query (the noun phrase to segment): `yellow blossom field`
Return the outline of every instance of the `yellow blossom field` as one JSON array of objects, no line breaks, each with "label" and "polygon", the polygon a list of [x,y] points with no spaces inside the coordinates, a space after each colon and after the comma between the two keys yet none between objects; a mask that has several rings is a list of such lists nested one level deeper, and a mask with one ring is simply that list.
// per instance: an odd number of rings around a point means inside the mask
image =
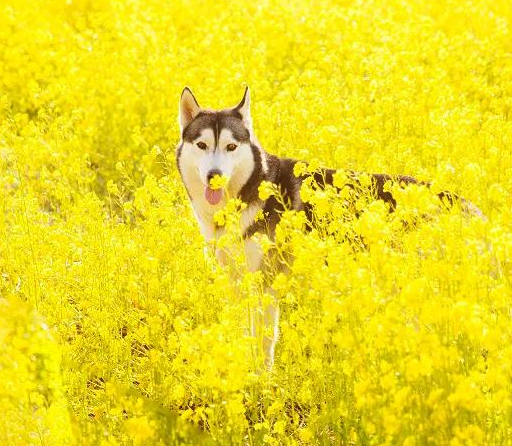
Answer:
[{"label": "yellow blossom field", "polygon": [[[0,445],[22,445],[405,445],[512,445],[512,2],[508,0],[321,0],[317,1],[143,0],[0,0]],[[237,105],[247,84],[250,88],[255,132],[267,152],[313,162],[309,167],[324,166],[361,172],[404,174],[432,183],[432,189],[391,186],[399,198],[396,212],[390,214],[382,202],[362,198],[355,203],[360,218],[351,218],[337,191],[305,185],[301,196],[315,206],[316,228],[306,233],[303,213],[286,212],[273,240],[261,239],[264,249],[276,251],[289,266],[276,274],[247,273],[242,264],[223,270],[206,247],[175,164],[175,149],[180,137],[177,118],[179,97],[185,85],[191,87],[202,106],[220,108]],[[279,300],[281,312],[274,367],[263,368],[258,339],[250,336],[248,311],[273,297]],[[434,210],[433,193],[449,190],[479,206],[486,218],[470,218],[458,209]],[[239,205],[233,201],[219,218],[235,232]]]}]

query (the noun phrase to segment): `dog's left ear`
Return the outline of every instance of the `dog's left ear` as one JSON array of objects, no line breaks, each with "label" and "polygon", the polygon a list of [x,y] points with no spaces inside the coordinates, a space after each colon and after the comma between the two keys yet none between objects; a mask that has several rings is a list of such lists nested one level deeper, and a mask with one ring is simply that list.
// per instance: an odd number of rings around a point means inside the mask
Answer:
[{"label": "dog's left ear", "polygon": [[182,134],[184,130],[197,115],[201,110],[201,109],[191,90],[187,87],[185,87],[181,95],[179,107],[179,123]]},{"label": "dog's left ear", "polygon": [[250,111],[250,92],[249,87],[246,87],[243,98],[240,103],[236,106],[235,110],[239,112],[242,116],[243,121],[245,125],[248,129],[252,131],[252,121]]}]

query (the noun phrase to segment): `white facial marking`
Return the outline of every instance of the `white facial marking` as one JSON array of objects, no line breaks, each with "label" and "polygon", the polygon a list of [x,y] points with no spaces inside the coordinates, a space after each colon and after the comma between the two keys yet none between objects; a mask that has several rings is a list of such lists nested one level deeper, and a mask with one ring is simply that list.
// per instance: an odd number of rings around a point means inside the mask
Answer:
[{"label": "white facial marking", "polygon": [[[206,178],[207,173],[206,169],[210,155],[213,150],[214,144],[214,135],[212,129],[205,128],[197,139],[191,142],[183,141],[180,155],[178,162],[183,181],[190,196],[193,208],[201,229],[203,236],[208,240],[214,237],[213,214],[224,205],[223,200],[217,205],[213,206],[208,203],[205,198]],[[197,145],[198,142],[204,142],[207,146],[206,150],[200,149]]]},{"label": "white facial marking", "polygon": [[[228,190],[230,197],[235,197],[240,191],[250,177],[254,169],[254,157],[250,143],[237,141],[233,136],[231,130],[227,129],[222,129],[220,133],[219,142],[219,148],[222,155],[222,162],[220,165],[220,169],[225,175],[229,177]],[[236,148],[229,152],[226,148],[228,144],[235,144]]]},{"label": "white facial marking", "polygon": [[[209,128],[204,128],[199,137],[190,143],[186,141],[183,145],[179,168],[183,168],[182,172],[186,171],[190,171],[195,168],[203,187],[207,187],[207,179],[208,173],[212,170],[218,170],[229,179],[228,190],[230,197],[236,196],[242,187],[248,180],[254,168],[254,160],[252,151],[250,144],[237,141],[229,129],[222,129],[216,147],[213,129]],[[203,150],[196,145],[201,142],[207,145],[207,149]],[[226,147],[230,144],[235,144],[236,148],[229,152]],[[188,187],[188,181],[185,181]]]},{"label": "white facial marking", "polygon": [[[254,157],[250,143],[237,141],[230,129],[222,129],[216,146],[214,131],[210,128],[205,128],[197,138],[191,142],[184,141],[182,144],[181,153],[178,161],[181,174],[187,190],[191,197],[194,210],[204,236],[208,240],[215,236],[213,217],[214,213],[221,209],[229,198],[236,197],[251,175],[254,169]],[[227,190],[218,204],[212,205],[206,201],[205,194],[208,173],[214,169],[218,170],[229,179]],[[242,226],[244,230],[252,223],[257,210],[251,206],[242,213],[243,217]],[[206,143],[206,150],[198,147],[197,143]],[[227,150],[228,144],[235,144],[236,148],[232,150]]]}]

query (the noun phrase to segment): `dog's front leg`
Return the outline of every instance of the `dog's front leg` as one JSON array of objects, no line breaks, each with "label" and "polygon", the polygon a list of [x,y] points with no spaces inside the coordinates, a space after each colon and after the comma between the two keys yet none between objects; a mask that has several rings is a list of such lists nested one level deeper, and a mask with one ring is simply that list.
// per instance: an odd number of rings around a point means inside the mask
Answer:
[{"label": "dog's front leg", "polygon": [[251,334],[257,341],[257,358],[261,359],[261,353],[263,356],[263,361],[267,369],[271,369],[274,363],[275,347],[278,340],[279,332],[278,323],[279,325],[279,307],[277,302],[267,303],[265,306],[260,299],[260,304],[257,308],[253,308],[251,312]]},{"label": "dog's front leg", "polygon": [[[269,285],[266,290],[265,297],[270,297],[271,302],[263,302],[260,299],[260,307],[252,310],[251,333],[258,341],[258,351],[260,346],[262,347],[265,366],[269,369],[273,366],[274,360],[275,347],[278,339],[279,306]],[[253,272],[261,269],[264,256],[260,245],[250,238],[245,241],[245,247],[246,265],[248,270]]]},{"label": "dog's front leg", "polygon": [[275,347],[278,340],[279,332],[279,307],[276,301],[268,305],[264,309],[263,322],[264,324],[263,347],[265,365],[268,369],[272,368],[274,361]]}]

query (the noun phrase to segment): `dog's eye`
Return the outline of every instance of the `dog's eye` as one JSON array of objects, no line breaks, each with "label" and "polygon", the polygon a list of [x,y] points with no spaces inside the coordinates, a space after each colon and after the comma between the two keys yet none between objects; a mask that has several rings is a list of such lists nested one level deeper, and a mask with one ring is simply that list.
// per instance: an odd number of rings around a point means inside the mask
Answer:
[{"label": "dog's eye", "polygon": [[236,149],[237,145],[232,143],[226,146],[227,151],[234,151]]},{"label": "dog's eye", "polygon": [[203,142],[198,142],[197,145],[201,150],[205,150],[207,149],[207,145]]}]

